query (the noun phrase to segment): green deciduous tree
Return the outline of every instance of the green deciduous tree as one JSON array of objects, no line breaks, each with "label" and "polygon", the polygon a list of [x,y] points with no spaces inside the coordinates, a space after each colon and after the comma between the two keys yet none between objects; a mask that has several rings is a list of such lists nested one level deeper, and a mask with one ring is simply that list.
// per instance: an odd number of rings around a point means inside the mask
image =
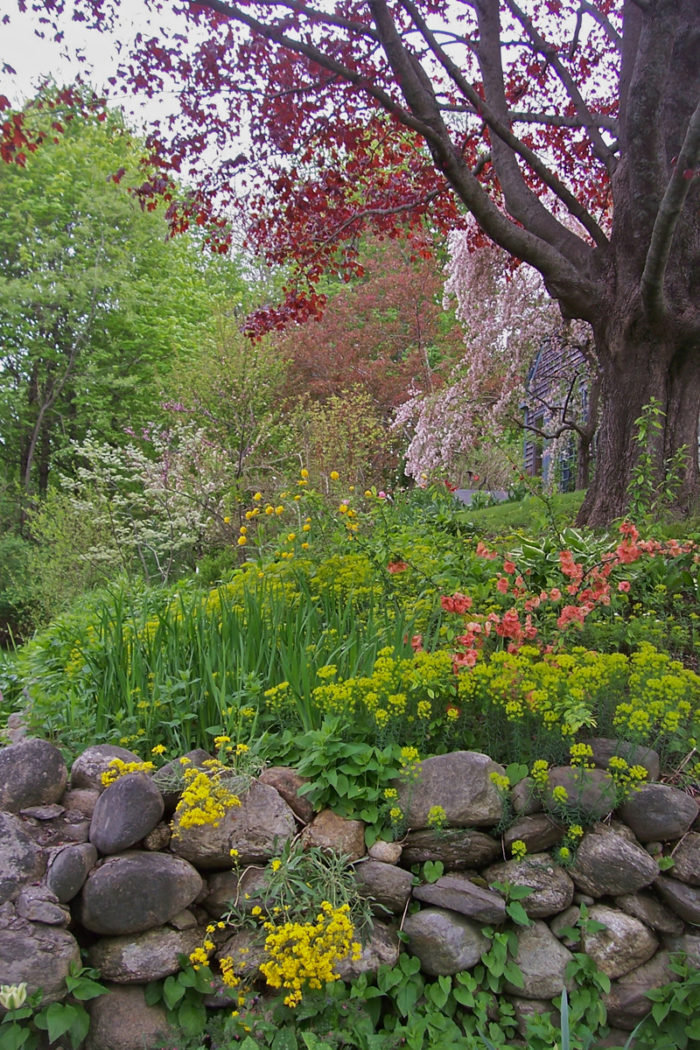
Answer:
[{"label": "green deciduous tree", "polygon": [[0,166],[0,393],[0,461],[6,478],[15,480],[24,499],[45,493],[55,464],[70,469],[71,441],[80,441],[89,433],[112,444],[125,443],[124,427],[137,429],[158,416],[160,391],[176,365],[197,349],[210,322],[214,300],[238,296],[243,285],[230,262],[203,255],[195,236],[171,240],[161,210],[143,210],[128,191],[137,180],[140,149],[118,113],[58,101],[55,91],[47,90],[24,109],[25,124],[56,131],[20,164]]}]

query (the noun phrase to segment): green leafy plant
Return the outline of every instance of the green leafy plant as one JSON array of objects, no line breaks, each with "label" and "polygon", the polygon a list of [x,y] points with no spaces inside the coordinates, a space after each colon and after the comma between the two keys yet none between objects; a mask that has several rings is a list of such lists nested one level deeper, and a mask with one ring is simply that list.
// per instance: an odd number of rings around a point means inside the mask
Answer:
[{"label": "green leafy plant", "polygon": [[187,957],[183,955],[180,959],[180,970],[175,974],[167,977],[161,981],[152,981],[145,987],[145,998],[148,1005],[164,1004],[169,1022],[179,1028],[186,1036],[197,1036],[204,1031],[207,1023],[207,1013],[204,1003],[204,997],[212,992],[211,974],[205,969],[198,969],[191,965]]},{"label": "green leafy plant", "polygon": [[12,986],[7,985],[0,987],[0,1001],[7,1011],[0,1021],[0,1050],[35,1050],[41,1043],[41,1032],[46,1032],[49,1043],[54,1043],[66,1035],[74,1050],[78,1050],[89,1029],[89,1015],[82,1003],[104,994],[106,989],[97,979],[99,975],[98,971],[72,963],[66,978],[66,999],[41,1006],[42,994],[41,988],[28,996],[26,983]]}]

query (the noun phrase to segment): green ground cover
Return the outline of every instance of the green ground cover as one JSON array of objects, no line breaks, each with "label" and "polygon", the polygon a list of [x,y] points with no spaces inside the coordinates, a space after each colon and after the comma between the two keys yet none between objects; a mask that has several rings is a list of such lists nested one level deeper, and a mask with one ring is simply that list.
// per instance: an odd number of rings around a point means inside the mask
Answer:
[{"label": "green ground cover", "polygon": [[[11,711],[23,711],[33,731],[58,743],[69,760],[89,742],[119,743],[158,765],[198,745],[219,754],[218,778],[267,762],[294,765],[312,781],[311,801],[368,822],[368,840],[401,836],[403,822],[389,784],[421,758],[458,749],[482,750],[507,766],[511,784],[531,770],[544,777],[549,763],[585,762],[587,737],[615,735],[660,751],[664,777],[697,792],[700,779],[699,560],[697,530],[623,523],[600,535],[572,527],[577,496],[547,506],[536,500],[475,511],[459,506],[442,486],[395,495],[355,491],[336,479],[332,500],[310,491],[302,474],[297,487],[269,503],[253,494],[235,545],[240,564],[215,583],[196,576],[166,590],[124,580],[88,597],[2,663],[3,723]],[[274,1025],[241,1001],[239,1014],[219,1033],[210,1029],[210,1043],[279,1050],[297,1048],[426,1046],[483,1047],[482,1032],[501,1048],[513,1037],[512,1017],[494,1015],[509,948],[498,932],[479,972],[429,982],[406,955],[395,969],[346,985],[334,981],[290,1006],[280,1001]],[[600,1025],[598,975],[581,972],[571,1002],[572,1046],[581,1047]],[[302,935],[343,945],[342,896],[332,914]],[[542,1021],[533,1025],[530,1050],[549,1050],[561,1036]],[[570,814],[562,862],[575,850],[581,814]],[[636,771],[619,769],[619,792],[634,790]],[[696,976],[686,972],[689,1002],[700,998]],[[183,982],[183,1003],[200,994]],[[287,856],[282,866],[292,879],[296,860]],[[639,1047],[657,1044],[641,1030]]]}]

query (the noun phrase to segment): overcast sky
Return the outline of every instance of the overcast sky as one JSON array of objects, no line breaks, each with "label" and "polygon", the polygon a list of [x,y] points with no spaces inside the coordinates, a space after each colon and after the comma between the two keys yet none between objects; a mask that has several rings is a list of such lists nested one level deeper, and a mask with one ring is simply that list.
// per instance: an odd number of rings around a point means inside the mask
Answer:
[{"label": "overcast sky", "polygon": [[[18,14],[14,0],[9,0],[8,10],[10,15],[10,24],[0,27],[0,93],[8,96],[14,106],[33,96],[42,79],[50,77],[60,84],[71,83],[79,74],[99,92],[107,88],[107,78],[115,72],[118,64],[120,45],[128,45],[138,28],[145,25],[143,4],[138,0],[123,0],[120,4],[121,26],[117,36],[88,30],[67,18],[62,26],[66,37],[60,45],[52,39],[50,32],[45,39],[38,38],[34,31],[39,25],[37,17],[30,12]],[[144,105],[134,98],[128,107],[121,96],[117,101],[138,122],[167,107],[167,99],[152,101],[144,112]],[[81,51],[87,61],[81,62],[75,57]],[[16,72],[2,71],[5,64],[11,66]]]}]

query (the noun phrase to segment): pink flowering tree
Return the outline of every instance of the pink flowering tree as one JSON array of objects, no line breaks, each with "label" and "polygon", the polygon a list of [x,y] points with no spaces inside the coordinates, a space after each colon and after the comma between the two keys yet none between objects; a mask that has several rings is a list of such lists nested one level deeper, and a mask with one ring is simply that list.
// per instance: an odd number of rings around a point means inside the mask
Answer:
[{"label": "pink flowering tree", "polygon": [[[406,460],[406,474],[419,479],[439,471],[458,479],[463,471],[490,473],[492,486],[502,480],[484,455],[484,445],[501,447],[523,428],[552,443],[552,455],[575,434],[577,444],[578,488],[587,485],[590,447],[597,420],[599,381],[595,364],[590,326],[583,322],[564,322],[555,302],[548,295],[539,272],[525,265],[516,266],[505,251],[485,241],[474,224],[466,230],[452,233],[448,240],[449,253],[444,290],[444,306],[453,304],[464,331],[465,352],[443,388],[429,393],[417,392],[397,411],[396,425],[405,427],[410,435]],[[571,370],[566,352],[550,382],[546,401],[527,389],[527,374],[540,348],[549,340],[559,347],[579,349],[585,367]],[[525,423],[523,409],[528,404],[543,421],[538,427]]]}]

